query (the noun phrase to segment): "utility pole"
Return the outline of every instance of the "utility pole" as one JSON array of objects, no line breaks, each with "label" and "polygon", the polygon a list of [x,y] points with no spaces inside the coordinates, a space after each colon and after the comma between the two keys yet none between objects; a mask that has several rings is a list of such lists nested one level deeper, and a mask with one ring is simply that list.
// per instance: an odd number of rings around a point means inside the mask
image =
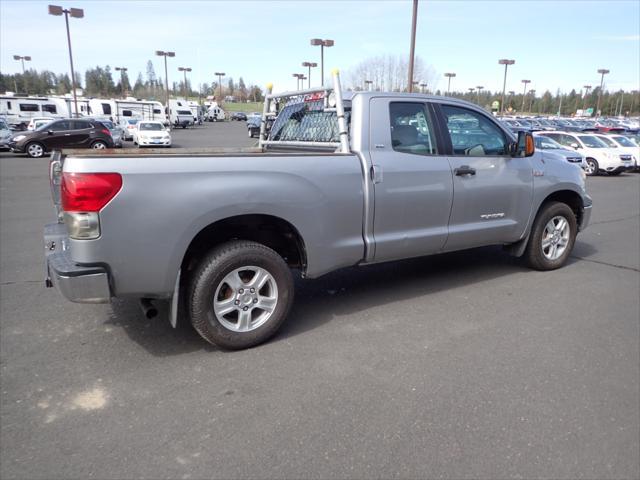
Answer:
[{"label": "utility pole", "polygon": [[413,0],[412,24],[410,46],[410,53],[408,71],[408,91],[410,94],[413,90],[413,77],[414,71],[415,49],[416,28],[417,18],[418,4],[418,0]]}]

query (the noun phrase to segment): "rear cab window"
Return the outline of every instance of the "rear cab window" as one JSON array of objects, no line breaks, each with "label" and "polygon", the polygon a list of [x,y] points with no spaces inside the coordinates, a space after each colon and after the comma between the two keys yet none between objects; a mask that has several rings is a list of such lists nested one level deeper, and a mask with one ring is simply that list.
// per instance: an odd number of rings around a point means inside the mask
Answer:
[{"label": "rear cab window", "polygon": [[389,113],[392,149],[399,152],[422,155],[434,155],[438,153],[435,141],[433,124],[430,116],[427,111],[426,104],[415,102],[391,102],[389,105]]}]

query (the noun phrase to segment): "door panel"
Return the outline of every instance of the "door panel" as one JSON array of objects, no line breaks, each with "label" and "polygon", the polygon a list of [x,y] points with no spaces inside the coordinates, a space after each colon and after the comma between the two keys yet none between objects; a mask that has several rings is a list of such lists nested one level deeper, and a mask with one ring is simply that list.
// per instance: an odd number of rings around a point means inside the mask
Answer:
[{"label": "door panel", "polygon": [[454,250],[484,245],[508,243],[519,240],[527,225],[532,204],[533,188],[533,174],[529,157],[511,157],[508,153],[509,139],[493,120],[481,113],[463,107],[442,105],[440,110],[451,139],[453,155],[449,159],[453,172],[454,197],[449,226],[449,236],[444,250]]},{"label": "door panel", "polygon": [[42,140],[48,150],[55,148],[61,148],[65,145],[70,135],[71,121],[67,120],[59,120],[51,123],[46,131],[53,131],[53,134],[47,134],[43,136]]},{"label": "door panel", "polygon": [[374,184],[375,205],[374,216],[375,262],[423,255],[440,251],[443,247],[447,237],[447,227],[452,200],[452,174],[446,155],[438,155],[433,125],[425,103],[400,101],[395,102],[387,98],[372,98],[371,103],[371,136],[370,140],[372,161],[375,170],[370,179]]}]

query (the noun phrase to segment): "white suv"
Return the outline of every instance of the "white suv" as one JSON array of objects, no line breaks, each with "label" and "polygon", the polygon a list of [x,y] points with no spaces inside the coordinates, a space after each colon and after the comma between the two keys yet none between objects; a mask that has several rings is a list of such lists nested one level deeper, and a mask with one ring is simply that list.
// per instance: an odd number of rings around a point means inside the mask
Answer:
[{"label": "white suv", "polygon": [[596,175],[602,171],[606,172],[611,175],[617,175],[632,168],[631,155],[616,148],[609,148],[607,144],[595,135],[569,132],[549,132],[545,131],[543,135],[549,137],[564,146],[576,149],[586,157],[587,166],[586,171],[587,175]]}]

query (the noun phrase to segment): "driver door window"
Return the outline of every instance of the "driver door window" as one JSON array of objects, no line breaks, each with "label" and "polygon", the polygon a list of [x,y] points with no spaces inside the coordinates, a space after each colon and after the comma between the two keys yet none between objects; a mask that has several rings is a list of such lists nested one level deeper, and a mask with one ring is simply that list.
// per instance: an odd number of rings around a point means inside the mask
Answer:
[{"label": "driver door window", "polygon": [[59,121],[51,124],[49,130],[57,132],[58,131],[65,131],[70,130],[70,123],[72,122],[66,121]]},{"label": "driver door window", "polygon": [[504,133],[495,123],[481,114],[465,108],[447,105],[442,105],[442,111],[446,119],[453,149],[453,154],[457,156],[471,156],[475,157],[486,156],[503,156],[508,155],[508,143]]}]

